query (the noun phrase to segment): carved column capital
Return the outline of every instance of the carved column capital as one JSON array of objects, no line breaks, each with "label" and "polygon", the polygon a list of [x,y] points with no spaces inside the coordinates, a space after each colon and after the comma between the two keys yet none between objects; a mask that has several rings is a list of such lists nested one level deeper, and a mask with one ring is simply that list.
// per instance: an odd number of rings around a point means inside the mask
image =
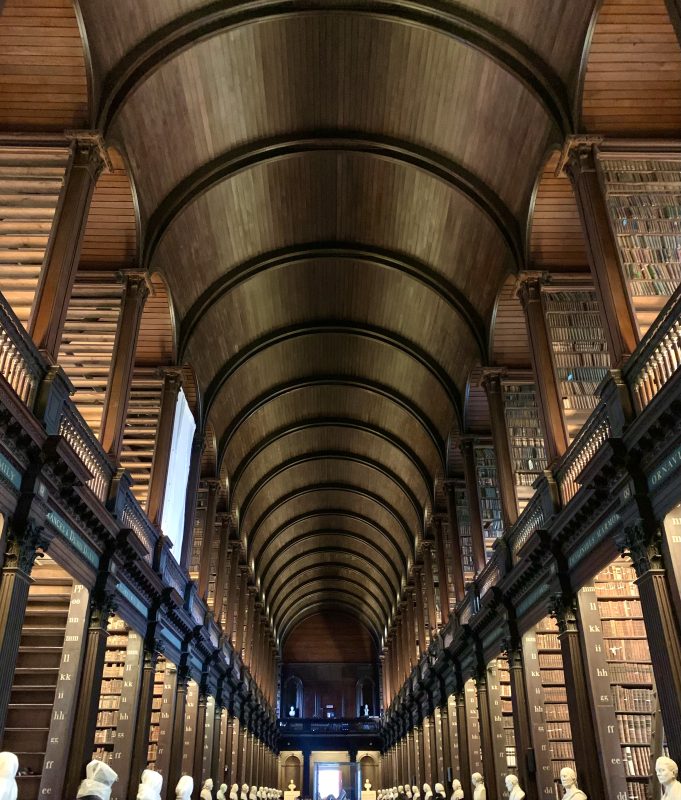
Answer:
[{"label": "carved column capital", "polygon": [[514,292],[524,309],[529,303],[541,301],[541,289],[549,280],[549,273],[541,271],[523,271],[518,274],[516,281]]},{"label": "carved column capital", "polygon": [[105,168],[109,174],[115,170],[108,154],[102,133],[98,130],[82,130],[72,129],[65,131],[66,138],[70,140],[76,154],[86,161],[86,166],[94,182]]},{"label": "carved column capital", "polygon": [[48,548],[53,537],[42,526],[29,519],[20,535],[11,531],[7,544],[4,568],[16,569],[29,576],[37,557],[41,557]]},{"label": "carved column capital", "polygon": [[637,575],[639,577],[652,570],[660,570],[664,568],[662,549],[662,534],[658,527],[651,533],[647,532],[643,524],[639,522],[625,528],[615,539],[616,544],[621,554],[628,555],[631,559]]},{"label": "carved column capital", "polygon": [[559,592],[552,595],[548,603],[549,616],[555,619],[559,629],[559,633],[564,633],[576,630],[576,599],[562,592]]},{"label": "carved column capital", "polygon": [[603,142],[604,136],[584,134],[577,134],[566,137],[555,171],[555,176],[559,178],[564,171],[570,178],[577,179],[582,172],[595,172],[595,164],[594,149]]}]

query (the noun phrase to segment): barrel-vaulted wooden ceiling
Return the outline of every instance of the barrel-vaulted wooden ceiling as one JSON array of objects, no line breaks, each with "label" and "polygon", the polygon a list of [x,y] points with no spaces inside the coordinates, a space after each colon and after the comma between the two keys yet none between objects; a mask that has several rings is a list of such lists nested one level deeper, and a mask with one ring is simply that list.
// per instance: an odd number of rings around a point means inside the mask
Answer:
[{"label": "barrel-vaulted wooden ceiling", "polygon": [[[630,112],[657,88],[620,81],[617,64],[634,6],[651,6],[651,46],[638,51],[655,61],[658,46],[678,50],[662,0],[317,0],[116,0],[80,0],[76,9],[89,62],[90,122],[125,154],[140,208],[143,266],[164,276],[175,306],[179,358],[194,367],[222,469],[230,481],[230,502],[271,619],[280,635],[315,610],[332,608],[352,612],[380,638],[392,616],[444,462],[446,437],[460,421],[467,377],[475,363],[487,361],[490,324],[498,292],[510,274],[533,258],[525,233],[533,188],[551,150],[569,133],[606,124],[608,133],[633,132],[654,118]],[[58,117],[79,119],[85,91],[74,61],[63,79],[73,81],[73,110],[64,99]],[[65,38],[68,0],[31,0],[35,5],[58,7]],[[9,113],[32,124],[35,104]],[[596,52],[587,72],[585,54],[593,37]],[[27,93],[41,91],[24,70]]]},{"label": "barrel-vaulted wooden ceiling", "polygon": [[442,472],[447,436],[460,419],[467,377],[474,362],[487,359],[488,328],[500,285],[524,261],[523,233],[533,186],[549,148],[572,130],[580,63],[593,9],[592,0],[427,2],[396,0],[252,0],[230,3],[195,0],[119,0],[114,5],[82,0],[79,6],[91,61],[94,123],[125,151],[137,193],[142,225],[144,266],[163,275],[174,298],[180,359],[193,365],[230,487],[230,502],[270,616],[281,637],[303,616],[325,607],[351,611],[380,638],[390,620],[431,501],[435,477]]}]

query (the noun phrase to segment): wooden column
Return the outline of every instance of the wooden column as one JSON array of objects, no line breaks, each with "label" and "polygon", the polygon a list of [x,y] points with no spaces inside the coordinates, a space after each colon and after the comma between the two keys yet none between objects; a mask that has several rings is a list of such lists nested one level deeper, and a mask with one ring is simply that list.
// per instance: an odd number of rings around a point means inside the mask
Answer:
[{"label": "wooden column", "polygon": [[121,450],[130,394],[140,322],[146,299],[149,291],[145,273],[126,273],[122,304],[118,323],[108,384],[103,407],[100,434],[101,445],[115,466],[119,464]]},{"label": "wooden column", "polygon": [[427,646],[426,642],[425,621],[422,574],[422,565],[415,565],[414,570],[414,575],[416,602],[416,613],[418,636],[418,640],[419,657],[425,653]]},{"label": "wooden column", "polygon": [[568,444],[568,437],[563,415],[562,402],[554,372],[551,343],[543,307],[541,295],[542,276],[537,273],[527,273],[520,276],[516,290],[525,314],[528,338],[537,393],[540,419],[544,435],[545,448],[549,465],[553,463],[566,451]]},{"label": "wooden column", "polygon": [[403,601],[400,610],[400,618],[398,622],[398,629],[400,642],[398,655],[399,659],[401,675],[401,683],[405,682],[411,670],[408,651],[408,634],[406,618],[406,602]]},{"label": "wooden column", "polygon": [[85,776],[85,767],[91,759],[98,712],[106,648],[108,620],[113,608],[115,593],[110,590],[92,592],[89,624],[84,649],[77,706],[79,710],[75,722],[71,737],[65,785],[65,797],[75,797],[80,782]]},{"label": "wooden column", "polygon": [[244,639],[245,625],[245,617],[247,612],[248,602],[248,570],[245,565],[240,568],[234,618],[234,634],[233,638],[236,652],[242,655]]},{"label": "wooden column", "polygon": [[200,787],[204,778],[203,774],[204,754],[204,742],[207,724],[208,695],[202,687],[199,692],[195,729],[195,745],[193,755],[192,773],[195,783]]},{"label": "wooden column", "polygon": [[46,549],[49,544],[49,537],[42,527],[30,521],[18,531],[10,530],[0,581],[0,663],[2,667],[0,671],[0,737],[3,737],[21,636],[21,632],[27,604],[29,586],[32,581],[30,575],[34,562],[40,551]]},{"label": "wooden column", "polygon": [[182,382],[181,369],[172,368],[165,370],[160,412],[150,479],[147,507],[147,514],[152,523],[161,528],[163,523],[161,518],[165,495],[172,441],[173,428],[178,395]]},{"label": "wooden column", "polygon": [[527,800],[538,800],[537,786],[534,766],[535,761],[533,752],[529,714],[529,703],[527,695],[522,655],[520,646],[509,645],[506,654],[509,666],[515,745],[519,780],[526,794]]},{"label": "wooden column", "polygon": [[407,643],[409,653],[408,657],[409,661],[409,671],[411,672],[412,667],[416,665],[417,661],[417,651],[416,640],[415,619],[414,596],[414,589],[412,585],[407,588],[407,628],[408,632]]},{"label": "wooden column", "polygon": [[443,530],[441,517],[437,515],[433,517],[433,529],[435,541],[436,551],[441,619],[441,625],[443,626],[447,623],[451,611],[450,598],[453,594],[447,564]]},{"label": "wooden column", "polygon": [[442,752],[442,770],[441,781],[448,789],[448,776],[453,773],[451,736],[448,703],[446,698],[439,709],[439,721],[441,734]]},{"label": "wooden column", "polygon": [[432,559],[432,543],[428,542],[424,542],[422,546],[423,568],[424,568],[423,577],[427,611],[428,634],[429,642],[435,636],[437,629],[437,613],[435,597],[434,579],[434,575]]},{"label": "wooden column", "polygon": [[601,773],[599,758],[599,745],[596,735],[596,723],[593,717],[586,668],[573,600],[559,593],[552,598],[551,615],[555,617],[559,628],[558,636],[561,648],[575,760],[581,789],[590,797],[607,797]]},{"label": "wooden column", "polygon": [[587,254],[597,293],[607,342],[613,367],[619,368],[634,351],[638,342],[637,326],[632,306],[630,302],[614,236],[610,223],[605,197],[598,178],[593,141],[577,138],[568,144],[569,149],[565,169],[572,184],[586,243]]},{"label": "wooden column", "polygon": [[434,749],[433,760],[434,767],[432,775],[434,783],[438,781],[445,783],[446,779],[443,734],[440,708],[436,707],[433,712],[432,716]]},{"label": "wooden column", "polygon": [[197,427],[193,437],[185,499],[185,509],[183,525],[183,535],[181,553],[179,554],[180,564],[184,570],[188,571],[191,563],[197,500],[200,481],[202,458],[205,447],[205,433]]},{"label": "wooden column", "polygon": [[214,711],[213,736],[211,763],[212,765],[210,778],[212,777],[217,789],[223,781],[224,783],[224,758],[226,735],[226,721],[222,716],[227,713],[217,698]]},{"label": "wooden column", "polygon": [[128,800],[136,800],[138,785],[142,772],[146,768],[148,757],[148,749],[154,687],[154,680],[158,656],[157,650],[145,647],[143,655],[143,663],[136,723],[134,727],[131,768],[130,772],[131,776],[127,794]]},{"label": "wooden column", "polygon": [[204,601],[206,600],[211,568],[211,559],[214,539],[216,532],[216,517],[220,488],[220,481],[216,479],[206,481],[208,490],[206,513],[200,557],[198,588],[198,594]]},{"label": "wooden column", "polygon": [[681,763],[681,638],[679,622],[676,615],[669,583],[669,574],[665,566],[662,551],[662,538],[659,529],[650,534],[646,533],[642,524],[636,524],[627,528],[620,540],[621,549],[628,551],[638,578],[636,582],[644,618],[664,729],[671,758]]},{"label": "wooden column", "polygon": [[172,797],[171,793],[182,775],[182,759],[184,740],[185,720],[188,685],[188,675],[186,667],[180,667],[177,672],[176,687],[175,712],[171,745],[171,754],[166,785],[170,790],[168,797]]},{"label": "wooden column", "polygon": [[453,592],[455,604],[457,604],[463,600],[465,594],[464,575],[459,528],[458,523],[456,506],[455,487],[454,482],[448,480],[444,483],[450,538],[450,544],[452,552],[453,582]]},{"label": "wooden column", "polygon": [[92,195],[98,178],[104,166],[103,147],[100,137],[83,135],[76,138],[72,145],[72,153],[53,223],[52,230],[29,322],[29,332],[37,347],[44,352],[52,364],[57,362],[63,330],[79,260]]},{"label": "wooden column", "polygon": [[243,653],[245,662],[250,670],[252,662],[252,650],[255,633],[256,599],[256,593],[253,587],[249,586],[248,591],[248,599],[246,627],[246,632],[244,644],[244,649]]},{"label": "wooden column", "polygon": [[[112,763],[116,764],[118,778],[111,792],[111,800],[123,800],[127,797],[130,784],[134,784],[133,788],[134,792],[133,797],[136,797],[137,784],[132,775],[133,744],[138,720],[140,693],[144,663],[144,653],[143,638],[133,630],[128,631],[122,686],[119,698],[119,704]],[[148,738],[144,743],[144,752],[146,753],[148,746]]]},{"label": "wooden column", "polygon": [[476,685],[482,761],[484,768],[485,783],[490,797],[497,797],[498,792],[496,772],[494,768],[495,763],[494,750],[494,735],[490,713],[486,668],[481,665],[475,681]]},{"label": "wooden column", "polygon": [[465,703],[465,691],[463,688],[455,693],[456,727],[458,736],[459,752],[459,762],[460,772],[459,779],[463,787],[465,792],[469,792],[471,784],[471,772],[468,730],[468,721]]},{"label": "wooden column", "polygon": [[235,645],[235,637],[236,633],[235,624],[236,608],[237,610],[240,585],[240,547],[238,542],[233,542],[231,547],[230,566],[230,572],[228,582],[228,594],[224,633],[229,639],[232,645]]},{"label": "wooden column", "polygon": [[473,566],[476,574],[480,573],[486,564],[485,545],[480,507],[480,501],[475,461],[474,438],[466,436],[461,438],[460,447],[463,459],[464,474],[469,511],[471,535],[471,546]]},{"label": "wooden column", "polygon": [[508,438],[503,396],[502,375],[502,370],[485,368],[483,372],[482,384],[487,395],[490,417],[490,424],[497,467],[497,476],[504,528],[508,530],[518,517],[515,481]]},{"label": "wooden column", "polygon": [[220,626],[223,611],[225,591],[229,591],[229,577],[231,573],[233,549],[229,542],[230,527],[229,518],[226,518],[225,523],[221,526],[216,579],[216,583],[214,605],[214,618]]}]

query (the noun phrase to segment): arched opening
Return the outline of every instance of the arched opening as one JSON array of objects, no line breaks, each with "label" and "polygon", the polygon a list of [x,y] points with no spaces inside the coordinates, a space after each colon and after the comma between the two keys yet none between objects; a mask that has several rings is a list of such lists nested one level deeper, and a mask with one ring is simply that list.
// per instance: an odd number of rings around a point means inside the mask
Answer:
[{"label": "arched opening", "polygon": [[121,466],[129,471],[134,481],[132,490],[142,507],[146,508],[160,412],[164,375],[160,368],[171,366],[175,363],[175,340],[171,300],[167,286],[159,273],[150,277],[150,290],[141,319],[121,455]]},{"label": "arched opening", "polygon": [[376,704],[375,689],[373,680],[365,677],[358,680],[356,690],[356,717],[368,717],[376,715]]},{"label": "arched opening", "polygon": [[285,787],[289,786],[291,782],[299,789],[302,785],[302,766],[300,758],[294,754],[290,754],[285,759],[283,773],[283,782]]},{"label": "arched opening", "polygon": [[302,711],[304,703],[303,690],[303,682],[299,677],[291,675],[287,678],[284,684],[283,697],[283,712],[282,716],[286,718],[293,718],[302,716]]},{"label": "arched opening", "polygon": [[136,270],[138,247],[137,218],[133,190],[123,159],[116,149],[110,148],[108,153],[113,169],[100,175],[93,193],[84,234],[79,263],[69,303],[58,360],[75,386],[74,402],[95,435],[99,436],[125,289],[125,272]]},{"label": "arched opening", "polygon": [[369,754],[365,754],[359,759],[360,775],[360,781],[362,788],[368,780],[371,785],[372,789],[376,789],[378,785],[378,781],[379,777],[378,772],[378,764],[375,758]]}]

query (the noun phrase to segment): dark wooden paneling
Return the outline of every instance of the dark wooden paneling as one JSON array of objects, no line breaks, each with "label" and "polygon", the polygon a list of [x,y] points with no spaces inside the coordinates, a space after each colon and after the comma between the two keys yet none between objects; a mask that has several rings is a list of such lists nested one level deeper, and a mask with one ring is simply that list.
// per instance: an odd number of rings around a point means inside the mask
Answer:
[{"label": "dark wooden paneling", "polygon": [[284,662],[309,663],[319,662],[334,663],[363,663],[376,661],[375,647],[368,631],[358,620],[340,612],[323,612],[311,616],[304,620],[291,631],[284,644],[282,657]]}]

